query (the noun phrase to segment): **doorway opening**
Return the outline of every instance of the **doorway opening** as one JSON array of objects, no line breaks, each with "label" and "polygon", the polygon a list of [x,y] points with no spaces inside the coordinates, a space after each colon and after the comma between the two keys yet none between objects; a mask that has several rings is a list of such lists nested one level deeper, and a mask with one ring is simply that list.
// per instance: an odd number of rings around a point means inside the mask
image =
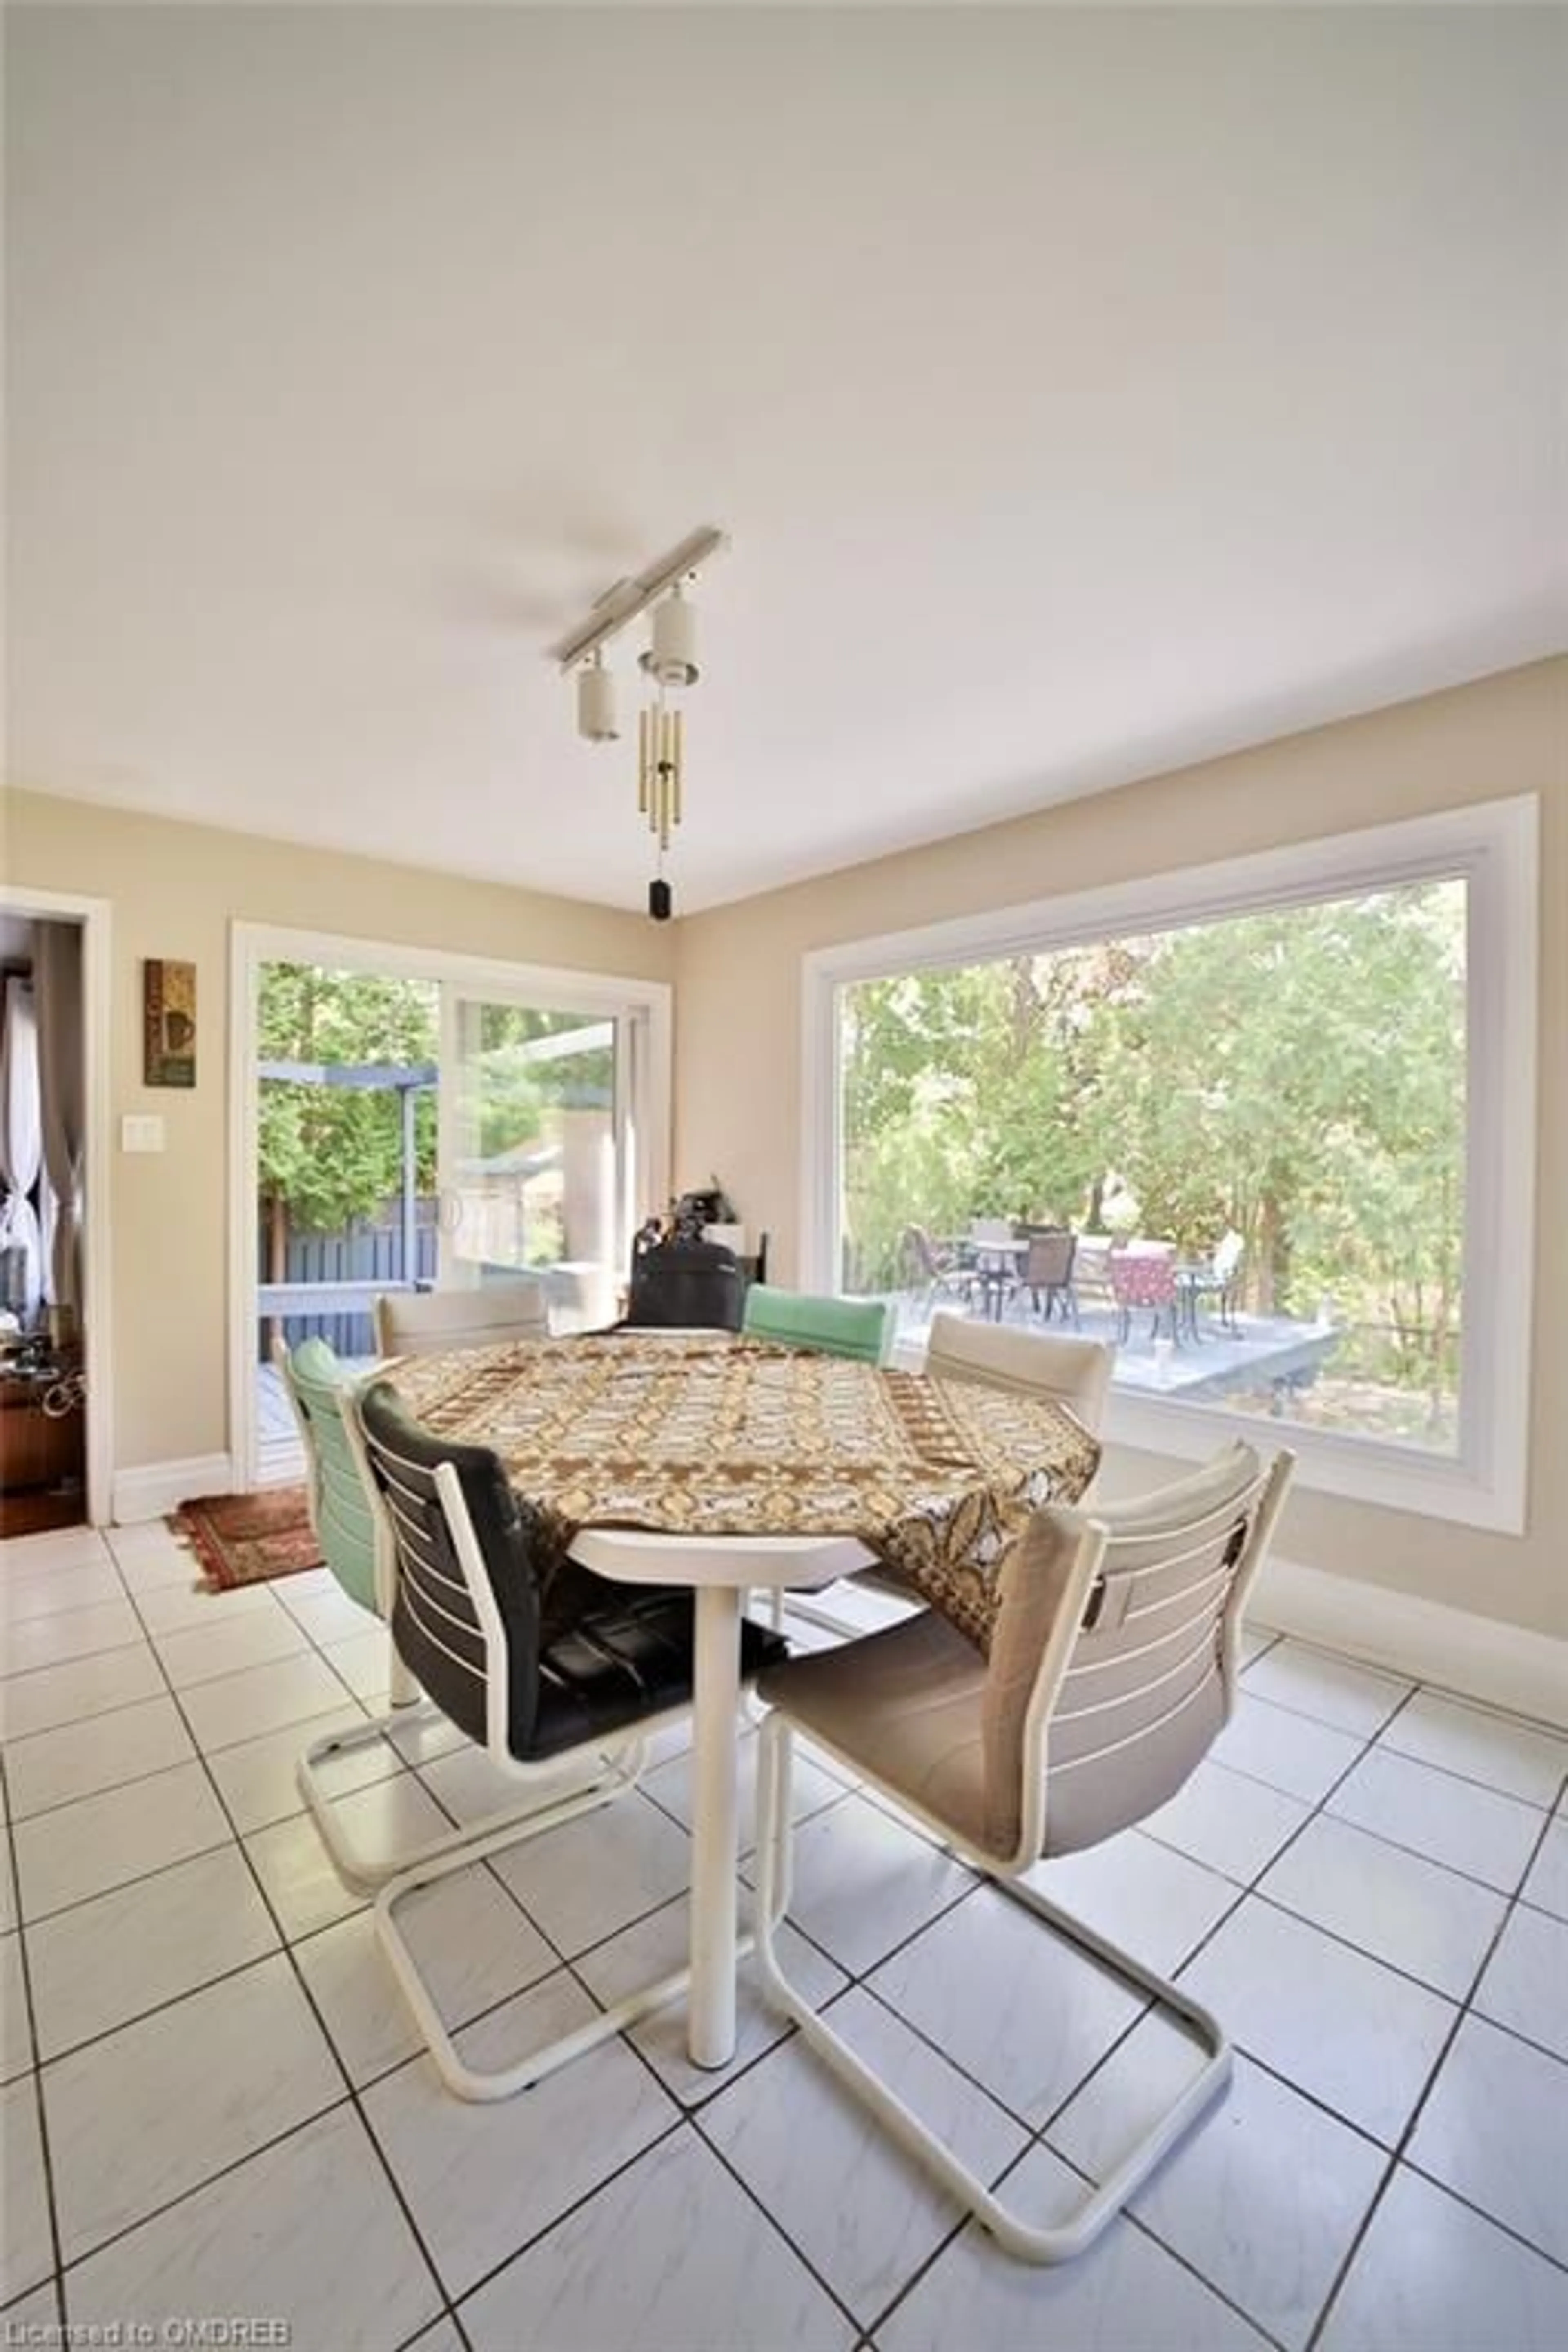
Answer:
[{"label": "doorway opening", "polygon": [[85,1277],[89,1048],[84,919],[46,914],[22,899],[0,898],[0,1538],[15,1538],[82,1526],[95,1514],[89,1423],[89,1394]]}]

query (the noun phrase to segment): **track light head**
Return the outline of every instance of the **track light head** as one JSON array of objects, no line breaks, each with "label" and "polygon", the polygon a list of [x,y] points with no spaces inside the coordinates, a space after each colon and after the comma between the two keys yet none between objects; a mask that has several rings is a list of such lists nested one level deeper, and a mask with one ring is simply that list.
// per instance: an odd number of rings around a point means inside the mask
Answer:
[{"label": "track light head", "polygon": [[619,732],[616,716],[615,681],[612,673],[604,667],[598,653],[577,673],[577,723],[579,734],[591,742],[605,742],[618,740]]},{"label": "track light head", "polygon": [[679,583],[667,598],[654,608],[649,647],[639,656],[639,666],[665,687],[686,687],[696,683],[700,673],[696,658],[696,615],[693,608],[686,600]]}]

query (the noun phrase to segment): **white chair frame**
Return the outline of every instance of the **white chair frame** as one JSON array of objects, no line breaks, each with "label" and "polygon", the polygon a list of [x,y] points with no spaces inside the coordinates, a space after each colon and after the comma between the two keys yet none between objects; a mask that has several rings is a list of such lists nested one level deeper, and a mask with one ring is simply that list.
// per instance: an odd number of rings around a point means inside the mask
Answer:
[{"label": "white chair frame", "polygon": [[[444,2084],[458,2099],[478,2103],[500,2101],[530,2087],[679,1996],[690,1982],[689,1964],[639,1989],[563,2037],[496,2069],[475,2069],[462,2056],[421,1974],[418,1961],[398,1921],[399,1906],[414,1893],[554,1827],[618,1794],[598,1783],[561,1800],[546,1800],[511,1820],[468,1834],[462,1847],[417,1858],[380,1887],[374,1908],[374,1933]],[[519,1763],[506,1744],[507,1640],[457,1471],[447,1462],[436,1470],[435,1482],[487,1648],[487,1754],[497,1766],[536,1788],[542,1779],[558,1777],[564,1757],[534,1765]],[[636,1743],[639,1757],[648,1735],[689,1712],[685,1705],[647,1718],[637,1726]],[[752,1948],[750,1937],[736,1945],[741,1952]]]},{"label": "white chair frame", "polygon": [[[792,1726],[786,1714],[771,1710],[762,1727],[757,1804],[757,1967],[765,1995],[799,2030],[804,2039],[893,2137],[1015,2256],[1036,2264],[1055,2264],[1079,2254],[1102,2231],[1172,2147],[1225,2091],[1232,2068],[1232,2047],[1214,2013],[1159,1972],[1020,1880],[1044,1849],[1049,1781],[1046,1758],[1049,1719],[1079,1630],[1083,1608],[1104,1558],[1109,1532],[1100,1522],[1082,1518],[1079,1551],[1032,1690],[1025,1733],[1025,1799],[1018,1848],[1005,1860],[976,1846],[901,1790],[887,1790],[895,1803],[1012,1900],[1066,1937],[1191,2031],[1205,2053],[1204,2063],[1120,2161],[1065,2220],[1048,2226],[1031,2222],[1006,2205],[824,2019],[785,1974],[779,1958],[774,1929],[788,1909],[792,1841],[790,1795]],[[1221,1673],[1226,1718],[1234,1708],[1237,1633],[1248,1588],[1264,1556],[1293,1465],[1293,1456],[1281,1452],[1266,1475],[1244,1556],[1236,1565],[1221,1624]],[[837,1746],[814,1723],[810,1737],[856,1777],[875,1780],[864,1759]]]},{"label": "white chair frame", "polygon": [[[542,1804],[537,1792],[393,1853],[371,1854],[344,1832],[324,1774],[332,1759],[387,1742],[396,1751],[395,1733],[428,1722],[447,1721],[441,1710],[426,1698],[392,1643],[390,1622],[397,1574],[395,1543],[381,1494],[372,1475],[356,1406],[363,1381],[345,1384],[342,1398],[345,1433],[369,1502],[375,1533],[374,1568],[378,1609],[391,1655],[390,1709],[321,1736],[308,1744],[296,1761],[296,1784],[341,1879],[358,1891],[370,1893],[394,1878],[452,1853],[466,1861],[470,1847],[518,1822],[531,1822]],[[546,1805],[546,1827],[577,1811],[609,1802],[636,1786],[646,1762],[646,1738],[640,1735],[606,1751],[600,1769],[569,1798],[558,1797]],[[310,1468],[311,1523],[315,1527],[316,1475],[313,1441],[286,1379]]]}]

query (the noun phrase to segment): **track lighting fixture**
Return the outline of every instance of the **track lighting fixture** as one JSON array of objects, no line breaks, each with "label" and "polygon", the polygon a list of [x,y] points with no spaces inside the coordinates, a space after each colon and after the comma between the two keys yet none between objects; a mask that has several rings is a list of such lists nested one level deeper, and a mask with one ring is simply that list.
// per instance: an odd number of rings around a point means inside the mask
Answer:
[{"label": "track lighting fixture", "polygon": [[618,740],[619,729],[616,723],[615,682],[612,673],[604,667],[601,650],[596,649],[577,675],[577,722],[579,734],[591,742]]},{"label": "track lighting fixture", "polygon": [[695,657],[696,624],[694,609],[685,599],[681,583],[678,583],[653,612],[650,645],[639,656],[639,666],[664,687],[686,687],[697,682],[699,671]]},{"label": "track lighting fixture", "polygon": [[716,527],[697,530],[634,579],[621,581],[596,602],[585,620],[550,648],[551,657],[576,677],[578,733],[590,741],[618,740],[614,678],[604,659],[605,648],[622,630],[651,610],[650,635],[637,663],[655,687],[654,698],[637,712],[637,806],[655,844],[657,870],[648,888],[648,912],[655,920],[668,920],[673,910],[672,890],[662,871],[674,830],[682,821],[684,795],[684,713],[668,704],[668,696],[694,686],[700,675],[696,656],[696,614],[685,591],[701,564],[726,546],[725,537]]}]

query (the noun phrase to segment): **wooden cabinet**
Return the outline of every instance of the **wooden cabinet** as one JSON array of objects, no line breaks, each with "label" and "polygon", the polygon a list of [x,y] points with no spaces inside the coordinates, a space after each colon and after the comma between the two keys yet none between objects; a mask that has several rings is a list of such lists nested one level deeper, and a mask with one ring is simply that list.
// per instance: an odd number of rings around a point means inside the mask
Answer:
[{"label": "wooden cabinet", "polygon": [[0,1372],[0,1508],[5,1496],[80,1481],[84,1471],[84,1412],[79,1408],[57,1418],[44,1414],[42,1402],[47,1384],[34,1379]]}]

